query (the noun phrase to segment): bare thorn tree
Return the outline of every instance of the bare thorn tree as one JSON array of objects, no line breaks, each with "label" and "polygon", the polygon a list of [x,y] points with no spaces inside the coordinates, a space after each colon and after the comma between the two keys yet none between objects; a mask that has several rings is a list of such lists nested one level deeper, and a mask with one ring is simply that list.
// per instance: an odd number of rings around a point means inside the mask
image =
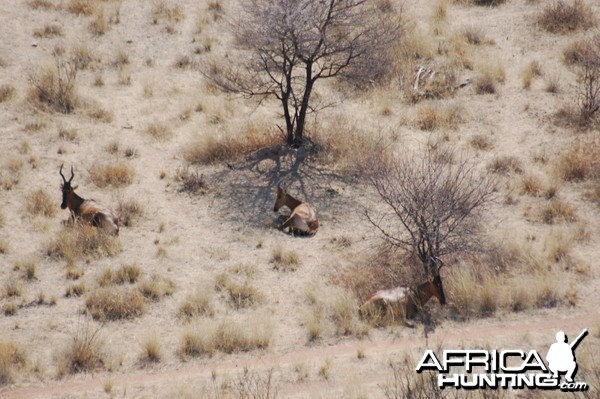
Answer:
[{"label": "bare thorn tree", "polygon": [[240,16],[231,25],[237,49],[234,54],[223,60],[209,62],[202,67],[202,73],[223,90],[261,99],[274,96],[281,104],[285,123],[286,142],[291,145],[299,145],[303,142],[307,114],[314,110],[310,101],[316,81],[349,75],[368,74],[372,71],[381,71],[382,57],[390,55],[384,50],[401,38],[401,21],[398,14],[374,0],[242,0]]},{"label": "bare thorn tree", "polygon": [[[578,87],[577,96],[582,125],[589,125],[596,117],[597,113],[600,109],[600,50],[597,42],[593,47],[594,51],[582,58],[578,73]],[[600,40],[597,36],[596,41]]]},{"label": "bare thorn tree", "polygon": [[473,163],[463,158],[451,164],[440,162],[440,155],[429,150],[422,158],[411,158],[405,157],[380,163],[371,168],[369,180],[385,206],[382,212],[366,210],[366,217],[383,235],[391,245],[405,249],[416,255],[423,265],[425,274],[434,275],[436,266],[434,259],[445,255],[478,249],[477,234],[478,221],[477,212],[483,208],[493,197],[495,189],[495,178],[489,173],[480,174]]}]

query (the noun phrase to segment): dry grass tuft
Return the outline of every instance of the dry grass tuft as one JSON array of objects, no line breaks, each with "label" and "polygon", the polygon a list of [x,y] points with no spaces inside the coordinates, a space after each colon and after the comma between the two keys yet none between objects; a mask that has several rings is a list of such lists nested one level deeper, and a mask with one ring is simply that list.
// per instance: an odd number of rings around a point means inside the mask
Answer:
[{"label": "dry grass tuft", "polygon": [[[225,320],[216,325],[213,323],[202,325],[192,331],[191,329],[183,333],[178,352],[180,357],[184,360],[191,356],[207,355],[211,356],[217,351],[228,353],[243,352],[258,349],[263,349],[268,347],[270,343],[272,335],[272,326],[270,322],[258,318],[254,318],[242,323]],[[203,331],[199,334],[197,331]]]},{"label": "dry grass tuft", "polygon": [[120,269],[114,270],[110,268],[105,269],[97,278],[97,281],[100,287],[104,287],[114,285],[132,284],[136,283],[141,275],[141,269],[136,263],[128,265],[123,265]]},{"label": "dry grass tuft", "polygon": [[470,146],[478,150],[482,151],[486,151],[491,149],[494,147],[493,140],[488,136],[480,134],[473,136],[469,139],[469,142]]},{"label": "dry grass tuft", "polygon": [[562,200],[555,198],[545,204],[540,208],[539,212],[539,216],[541,221],[547,224],[554,224],[564,222],[573,222],[577,220],[575,209],[572,205]]},{"label": "dry grass tuft", "polygon": [[517,158],[513,156],[497,156],[488,164],[487,169],[495,173],[504,175],[515,174],[522,174],[523,170],[521,161]]},{"label": "dry grass tuft", "polygon": [[30,8],[35,10],[40,9],[48,11],[54,9],[55,7],[54,3],[50,1],[46,0],[27,0],[27,4]]},{"label": "dry grass tuft", "polygon": [[27,363],[25,352],[12,342],[0,341],[0,386],[12,383],[15,379],[16,373],[24,369]]},{"label": "dry grass tuft", "polygon": [[154,274],[150,279],[146,279],[142,281],[138,284],[138,289],[142,296],[147,299],[153,301],[158,301],[164,297],[172,295],[175,289],[175,285],[174,281],[156,274]]},{"label": "dry grass tuft", "polygon": [[199,139],[193,143],[188,144],[183,150],[184,159],[193,164],[211,164],[235,160],[254,151],[261,149],[275,146],[282,143],[281,137],[273,131],[264,131],[261,127],[254,125],[249,125],[241,135],[235,135],[231,134],[223,136],[217,136],[213,134],[204,135]]},{"label": "dry grass tuft", "polygon": [[69,0],[66,6],[66,10],[71,13],[78,16],[82,15],[85,16],[89,16],[95,13],[97,8],[98,3],[94,0]]},{"label": "dry grass tuft", "polygon": [[272,334],[272,327],[270,323],[259,320],[247,323],[240,323],[229,321],[224,321],[219,324],[213,337],[215,348],[220,351],[227,353],[242,352],[258,349],[263,349],[268,347],[270,343]]},{"label": "dry grass tuft", "polygon": [[105,288],[100,288],[90,293],[87,297],[85,303],[86,309],[95,320],[105,321],[110,320],[131,319],[142,315],[145,311],[144,302],[144,297],[136,290],[120,288],[107,287]]},{"label": "dry grass tuft", "polygon": [[50,242],[46,248],[47,255],[53,258],[64,258],[71,262],[80,258],[96,258],[104,256],[113,256],[120,252],[122,247],[118,237],[110,235],[92,226],[84,225],[77,225],[72,228],[65,228],[59,232],[58,237]]},{"label": "dry grass tuft", "polygon": [[331,306],[332,312],[332,316],[336,329],[336,334],[341,335],[346,335],[361,336],[365,335],[368,331],[367,325],[363,324],[358,318],[357,310],[358,306],[355,296],[351,293],[346,291],[339,294],[334,300]]},{"label": "dry grass tuft", "polygon": [[162,352],[161,348],[160,343],[156,334],[150,334],[144,341],[142,345],[142,352],[140,356],[140,361],[144,363],[159,363],[162,357]]},{"label": "dry grass tuft", "polygon": [[466,27],[461,30],[460,35],[466,43],[477,46],[487,44],[493,44],[493,41],[486,39],[484,30],[479,27],[472,26]]},{"label": "dry grass tuft", "polygon": [[569,181],[581,181],[589,179],[596,179],[600,178],[600,142],[596,140],[588,143],[575,145],[565,152],[558,160],[555,167],[557,174],[562,180]]},{"label": "dry grass tuft", "polygon": [[42,28],[33,30],[33,36],[39,38],[49,38],[60,37],[64,36],[64,31],[61,25],[55,24],[47,24]]},{"label": "dry grass tuft", "polygon": [[7,101],[11,99],[15,96],[16,91],[14,87],[15,86],[13,86],[9,84],[3,84],[1,85],[0,86],[0,103]]},{"label": "dry grass tuft", "polygon": [[164,20],[168,25],[172,25],[177,23],[183,19],[184,15],[179,4],[171,7],[167,5],[168,3],[164,0],[158,0],[155,4],[152,10],[152,24],[158,24],[160,20]]},{"label": "dry grass tuft", "polygon": [[197,170],[193,170],[189,167],[183,167],[177,169],[175,176],[175,180],[180,182],[181,186],[180,191],[185,192],[192,194],[206,194],[208,191],[208,187],[207,183],[203,174],[200,174]]},{"label": "dry grass tuft", "polygon": [[500,64],[496,64],[494,65],[490,65],[483,67],[480,73],[475,79],[474,84],[476,94],[493,94],[497,92],[497,84],[504,83],[505,79],[505,72],[504,67]]},{"label": "dry grass tuft", "polygon": [[534,78],[542,76],[542,71],[541,66],[539,62],[534,60],[529,63],[522,73],[522,80],[523,88],[527,89],[530,88]]},{"label": "dry grass tuft", "polygon": [[90,323],[86,322],[85,324],[79,325],[77,330],[70,343],[61,355],[59,359],[58,372],[59,376],[63,376],[69,373],[75,373],[92,371],[104,367],[105,363],[102,353],[103,345],[99,337],[100,327],[93,329]]},{"label": "dry grass tuft", "polygon": [[44,109],[48,108],[65,114],[70,113],[74,110],[77,102],[76,86],[77,66],[72,60],[66,60],[56,56],[54,67],[46,67],[29,75],[28,80],[31,86],[28,96],[30,100],[37,106]]},{"label": "dry grass tuft", "polygon": [[16,271],[22,271],[22,277],[26,280],[32,280],[36,279],[36,271],[37,267],[35,259],[27,259],[25,260],[20,260],[15,262],[14,269]]},{"label": "dry grass tuft", "polygon": [[154,138],[161,141],[167,140],[173,136],[173,132],[165,124],[158,122],[154,122],[149,124],[146,130],[147,133]]},{"label": "dry grass tuft", "polygon": [[3,287],[2,293],[2,297],[5,298],[21,297],[23,293],[23,288],[20,282],[15,279],[11,278],[6,280]]},{"label": "dry grass tuft", "polygon": [[192,294],[188,294],[184,301],[179,306],[177,314],[180,317],[188,320],[197,316],[205,315],[210,316],[214,316],[214,310],[211,303],[212,299],[211,290],[207,289],[198,289]]},{"label": "dry grass tuft", "polygon": [[288,251],[284,250],[281,246],[278,246],[273,249],[271,258],[270,262],[272,263],[275,270],[290,271],[296,271],[299,267],[301,263],[298,254],[294,251]]},{"label": "dry grass tuft", "polygon": [[548,32],[565,34],[581,30],[586,30],[595,26],[596,22],[592,9],[581,0],[573,0],[570,4],[565,0],[559,0],[548,3],[537,17],[537,23]]},{"label": "dry grass tuft", "polygon": [[185,360],[189,357],[197,357],[205,354],[211,356],[215,353],[215,349],[208,334],[199,334],[196,329],[185,331],[182,335],[179,346],[178,353],[181,359]]},{"label": "dry grass tuft", "polygon": [[128,200],[120,201],[118,206],[117,211],[119,215],[119,220],[122,225],[127,227],[131,227],[135,225],[144,215],[144,206],[134,199],[130,199]]},{"label": "dry grass tuft", "polygon": [[447,106],[433,105],[423,105],[417,111],[416,124],[421,130],[430,131],[435,130],[440,128],[445,129],[456,129],[464,120],[463,115],[464,111],[461,107],[454,105]]},{"label": "dry grass tuft", "polygon": [[593,59],[597,57],[597,53],[598,49],[596,44],[588,39],[580,39],[573,42],[563,50],[563,60],[566,65],[576,65],[583,64],[584,61]]},{"label": "dry grass tuft", "polygon": [[222,273],[217,276],[215,284],[215,290],[219,292],[224,292],[227,296],[227,300],[230,305],[236,309],[251,307],[263,301],[263,296],[250,282],[248,276],[241,282],[229,274],[225,273]]},{"label": "dry grass tuft", "polygon": [[56,213],[57,208],[54,202],[44,189],[38,189],[27,196],[26,208],[27,214],[35,216],[40,215],[48,217],[53,217]]},{"label": "dry grass tuft", "polygon": [[9,251],[9,247],[10,247],[7,241],[0,239],[0,254],[5,254]]},{"label": "dry grass tuft", "polygon": [[73,283],[68,286],[65,293],[65,297],[78,297],[82,296],[85,292],[86,291],[86,287],[84,283],[82,282],[78,282],[80,283]]},{"label": "dry grass tuft", "polygon": [[89,171],[89,175],[92,182],[97,186],[101,188],[109,187],[116,188],[124,187],[129,185],[133,182],[134,170],[126,163],[119,162],[119,163],[100,165],[96,164],[91,167]]}]

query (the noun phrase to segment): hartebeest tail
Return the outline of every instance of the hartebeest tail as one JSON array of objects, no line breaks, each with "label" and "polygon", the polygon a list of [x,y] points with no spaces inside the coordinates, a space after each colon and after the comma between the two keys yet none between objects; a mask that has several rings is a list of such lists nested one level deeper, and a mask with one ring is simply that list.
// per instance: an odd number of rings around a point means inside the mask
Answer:
[{"label": "hartebeest tail", "polygon": [[63,165],[61,165],[59,173],[63,180],[61,187],[62,193],[62,198],[61,209],[69,208],[72,217],[74,221],[80,221],[97,227],[111,234],[118,234],[119,230],[119,221],[117,213],[103,206],[92,199],[84,199],[76,194],[74,191],[78,186],[73,187],[71,184],[74,176],[73,167],[71,167],[71,176],[69,180],[66,179],[62,172]]},{"label": "hartebeest tail", "polygon": [[286,206],[291,210],[291,213],[287,220],[280,226],[281,229],[290,228],[292,232],[299,232],[311,235],[316,234],[320,224],[316,212],[308,203],[297,200],[290,195],[282,188],[278,185],[277,192],[277,198],[274,207],[274,212],[278,212],[281,207]]},{"label": "hartebeest tail", "polygon": [[446,305],[446,299],[441,278],[439,274],[439,269],[442,265],[442,261],[437,258],[431,258],[436,265],[433,279],[420,284],[415,288],[404,286],[397,287],[390,289],[378,291],[368,297],[360,308],[361,314],[370,313],[374,310],[380,314],[389,313],[394,320],[397,315],[406,318],[413,318],[417,313],[432,297],[436,297],[441,305]]}]

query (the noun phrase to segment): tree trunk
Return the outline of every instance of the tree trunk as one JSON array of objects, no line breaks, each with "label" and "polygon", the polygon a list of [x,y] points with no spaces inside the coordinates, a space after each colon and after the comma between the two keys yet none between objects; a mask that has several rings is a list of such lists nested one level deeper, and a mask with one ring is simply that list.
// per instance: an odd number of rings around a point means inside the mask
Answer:
[{"label": "tree trunk", "polygon": [[294,135],[294,145],[301,145],[303,142],[303,135],[305,124],[305,120],[309,104],[310,97],[312,90],[314,82],[312,75],[312,62],[308,62],[306,65],[306,79],[305,88],[297,121],[296,122],[296,129]]}]

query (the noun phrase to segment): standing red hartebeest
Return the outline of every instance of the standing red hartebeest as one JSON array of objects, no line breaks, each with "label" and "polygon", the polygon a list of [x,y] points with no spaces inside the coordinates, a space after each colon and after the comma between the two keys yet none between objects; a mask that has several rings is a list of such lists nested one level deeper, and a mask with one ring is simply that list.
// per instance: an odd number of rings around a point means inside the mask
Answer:
[{"label": "standing red hartebeest", "polygon": [[78,186],[72,187],[71,182],[74,176],[73,167],[71,167],[71,177],[67,181],[62,172],[63,165],[61,165],[59,173],[63,180],[61,187],[62,191],[62,199],[61,208],[64,209],[68,207],[72,215],[73,221],[80,220],[85,223],[95,226],[111,234],[118,234],[119,230],[119,221],[117,213],[103,206],[92,199],[84,199],[77,195],[74,191]]},{"label": "standing red hartebeest", "polygon": [[279,184],[277,190],[277,198],[274,207],[274,212],[278,212],[281,207],[286,206],[290,209],[291,213],[287,220],[279,227],[282,229],[289,227],[292,232],[299,232],[311,235],[316,234],[320,224],[316,213],[314,209],[312,209],[308,203],[297,200],[287,193]]}]

